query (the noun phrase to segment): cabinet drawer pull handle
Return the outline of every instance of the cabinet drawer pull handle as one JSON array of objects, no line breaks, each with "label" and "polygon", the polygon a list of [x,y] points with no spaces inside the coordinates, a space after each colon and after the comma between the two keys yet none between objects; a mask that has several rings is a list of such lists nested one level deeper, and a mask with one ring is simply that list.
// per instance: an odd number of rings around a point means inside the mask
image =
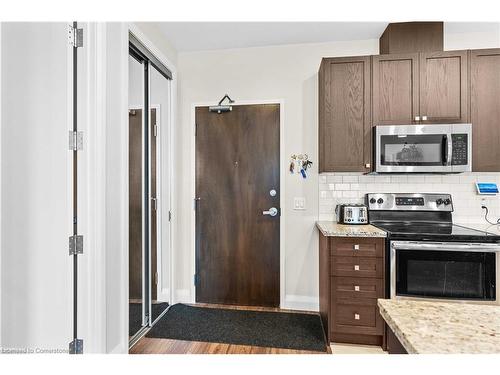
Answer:
[{"label": "cabinet drawer pull handle", "polygon": [[360,291],[360,286],[356,285],[355,287],[354,285],[354,290],[356,291]]},{"label": "cabinet drawer pull handle", "polygon": [[354,269],[355,271],[359,271],[360,270],[360,266],[358,265],[354,265]]},{"label": "cabinet drawer pull handle", "polygon": [[353,247],[354,250],[359,250],[360,249],[360,245],[359,244],[355,244]]},{"label": "cabinet drawer pull handle", "polygon": [[358,314],[354,314],[354,319],[356,320],[360,320],[360,315]]}]

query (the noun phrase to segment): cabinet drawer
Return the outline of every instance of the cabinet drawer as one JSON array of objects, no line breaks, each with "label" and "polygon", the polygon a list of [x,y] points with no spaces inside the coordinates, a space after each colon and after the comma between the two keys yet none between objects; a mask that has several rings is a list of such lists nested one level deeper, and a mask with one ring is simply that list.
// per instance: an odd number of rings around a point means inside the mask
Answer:
[{"label": "cabinet drawer", "polygon": [[342,301],[332,301],[332,319],[333,323],[332,328],[332,332],[357,334],[378,335],[383,335],[383,322],[376,304],[355,304],[345,303]]},{"label": "cabinet drawer", "polygon": [[331,266],[330,271],[332,276],[353,277],[383,278],[383,258],[357,257],[338,257],[331,257]]},{"label": "cabinet drawer", "polygon": [[332,300],[340,298],[370,298],[376,300],[376,298],[384,298],[384,280],[375,278],[345,277],[333,277],[331,280],[331,286]]},{"label": "cabinet drawer", "polygon": [[383,238],[332,238],[331,249],[331,256],[352,256],[375,257],[383,257],[384,253],[385,241]]}]

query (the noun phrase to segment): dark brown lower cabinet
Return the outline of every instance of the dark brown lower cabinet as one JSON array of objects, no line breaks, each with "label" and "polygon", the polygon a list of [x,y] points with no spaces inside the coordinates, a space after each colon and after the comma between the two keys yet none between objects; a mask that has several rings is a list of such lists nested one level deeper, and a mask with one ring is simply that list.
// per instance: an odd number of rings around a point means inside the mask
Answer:
[{"label": "dark brown lower cabinet", "polygon": [[320,235],[320,288],[320,311],[326,336],[330,342],[334,342],[375,345],[379,345],[385,348],[385,324],[379,313],[377,302],[377,298],[385,298],[385,270],[384,251],[385,239],[379,238],[327,237]]}]

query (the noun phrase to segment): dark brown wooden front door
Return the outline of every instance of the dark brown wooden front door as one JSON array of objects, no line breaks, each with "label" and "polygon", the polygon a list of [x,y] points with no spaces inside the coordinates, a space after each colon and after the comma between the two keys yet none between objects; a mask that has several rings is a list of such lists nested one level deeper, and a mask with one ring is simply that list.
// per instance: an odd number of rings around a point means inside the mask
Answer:
[{"label": "dark brown wooden front door", "polygon": [[[210,112],[208,107],[196,107],[196,254],[196,302],[279,307],[280,295],[280,109],[279,104],[233,106],[233,111],[219,114]],[[263,215],[273,206],[278,210],[277,216]],[[277,193],[272,197],[271,190]]]}]

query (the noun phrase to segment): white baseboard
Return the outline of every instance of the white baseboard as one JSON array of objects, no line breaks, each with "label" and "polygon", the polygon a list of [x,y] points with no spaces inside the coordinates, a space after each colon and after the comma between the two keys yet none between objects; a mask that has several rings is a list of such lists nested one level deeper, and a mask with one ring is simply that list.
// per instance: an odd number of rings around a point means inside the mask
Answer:
[{"label": "white baseboard", "polygon": [[285,309],[298,310],[311,311],[315,311],[315,312],[319,311],[319,299],[316,297],[297,295],[285,295],[284,305],[280,308]]},{"label": "white baseboard", "polygon": [[[118,345],[113,348],[113,349],[108,352],[108,354],[128,354],[128,346],[124,347],[123,345]],[[127,343],[128,345],[128,342]]]},{"label": "white baseboard", "polygon": [[166,302],[170,303],[172,301],[168,300],[170,299],[170,289],[168,288],[164,288],[162,289],[157,294],[157,301],[162,302]]}]

